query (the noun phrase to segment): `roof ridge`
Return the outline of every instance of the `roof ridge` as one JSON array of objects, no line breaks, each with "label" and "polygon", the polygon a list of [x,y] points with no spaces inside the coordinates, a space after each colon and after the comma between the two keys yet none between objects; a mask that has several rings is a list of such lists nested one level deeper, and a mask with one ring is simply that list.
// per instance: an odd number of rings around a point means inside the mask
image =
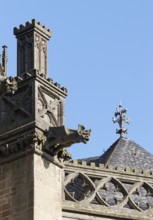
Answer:
[{"label": "roof ridge", "polygon": [[108,166],[110,158],[112,158],[112,156],[116,150],[119,146],[119,143],[122,142],[120,141],[124,139],[125,140],[126,142],[125,147],[126,145],[127,147],[128,141],[126,141],[127,139],[126,139],[122,137],[118,139],[112,146],[113,147],[114,146],[113,150],[112,150],[111,154],[106,160],[105,166]]}]

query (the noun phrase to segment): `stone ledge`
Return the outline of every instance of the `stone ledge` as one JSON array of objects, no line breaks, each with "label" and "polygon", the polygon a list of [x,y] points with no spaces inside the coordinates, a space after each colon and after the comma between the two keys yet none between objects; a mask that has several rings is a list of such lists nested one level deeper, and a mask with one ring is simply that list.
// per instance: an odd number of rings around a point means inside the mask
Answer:
[{"label": "stone ledge", "polygon": [[81,161],[81,164],[79,161],[75,160],[71,161],[69,161],[65,162],[65,166],[68,167],[75,167],[82,168],[90,170],[93,169],[98,171],[99,170],[111,171],[112,172],[118,173],[118,172],[127,174],[132,175],[137,175],[144,176],[149,177],[147,176],[153,177],[153,171],[145,170],[140,171],[136,168],[132,168],[134,169],[132,170],[128,167],[122,168],[124,167],[114,167],[111,165],[109,165],[105,166],[105,165],[100,163],[99,166],[95,166],[97,165],[93,162],[92,162],[89,164],[86,163],[86,161]]},{"label": "stone ledge", "polygon": [[55,82],[55,84],[51,78],[49,78],[45,79],[44,77],[38,70],[34,69],[32,70],[24,73],[19,76],[15,77],[15,78],[17,81],[19,85],[19,87],[33,79],[33,78],[37,80],[41,83],[48,87],[50,89],[51,89],[64,97],[66,97],[68,95],[68,91],[67,88],[66,88],[62,86],[59,83]]},{"label": "stone ledge", "polygon": [[98,205],[94,205],[80,204],[70,201],[71,202],[63,201],[63,211],[71,212],[72,213],[83,214],[100,217],[107,217],[116,219],[127,220],[131,219],[134,220],[149,220],[153,219],[153,212],[139,212],[135,210],[130,209],[130,210],[125,209],[127,208],[116,209],[116,207],[106,207]]},{"label": "stone ledge", "polygon": [[0,159],[0,165],[7,163],[9,163],[16,160],[24,157],[30,154],[36,154],[56,165],[61,168],[65,167],[63,166],[64,165],[60,163],[47,153],[40,150],[35,147],[32,147],[32,148],[25,150],[21,152],[19,152],[15,154],[9,156],[5,158]]}]

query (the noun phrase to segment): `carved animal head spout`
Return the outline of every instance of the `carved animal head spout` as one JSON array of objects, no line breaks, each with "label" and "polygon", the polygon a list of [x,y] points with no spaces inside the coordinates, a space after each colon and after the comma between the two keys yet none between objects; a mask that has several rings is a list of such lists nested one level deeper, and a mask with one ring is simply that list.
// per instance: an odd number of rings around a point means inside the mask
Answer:
[{"label": "carved animal head spout", "polygon": [[89,140],[91,132],[91,130],[86,130],[84,126],[82,125],[78,125],[78,129],[77,130],[69,129],[65,128],[65,126],[55,127],[50,127],[48,132],[47,133],[47,141],[45,146],[45,150],[51,154],[52,156],[56,156],[60,157],[59,154],[63,156],[63,152],[62,154],[60,153],[64,150],[63,149],[67,148],[76,143],[78,143],[82,142],[86,144]]},{"label": "carved animal head spout", "polygon": [[3,93],[5,93],[5,95],[13,95],[16,91],[18,89],[18,85],[16,79],[14,77],[10,76],[9,77],[5,77],[5,78],[0,77],[0,94]]},{"label": "carved animal head spout", "polygon": [[90,138],[91,133],[91,129],[89,130],[85,130],[85,127],[82,125],[78,125],[78,130],[77,131],[80,136],[80,142],[82,142],[86,144],[89,140]]}]

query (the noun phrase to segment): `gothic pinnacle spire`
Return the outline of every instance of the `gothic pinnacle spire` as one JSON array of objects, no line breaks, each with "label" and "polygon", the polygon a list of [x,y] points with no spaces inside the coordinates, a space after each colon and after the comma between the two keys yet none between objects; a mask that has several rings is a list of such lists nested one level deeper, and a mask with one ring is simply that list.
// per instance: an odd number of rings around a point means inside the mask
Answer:
[{"label": "gothic pinnacle spire", "polygon": [[7,47],[8,46],[4,45],[1,47],[3,48],[2,57],[2,64],[4,69],[4,73],[6,77],[7,75],[7,64],[8,60],[7,51]]},{"label": "gothic pinnacle spire", "polygon": [[7,51],[7,47],[8,46],[4,45],[2,47],[3,49],[2,54],[1,58],[2,57],[1,61],[2,59],[2,62],[0,62],[0,76],[3,77],[7,77],[7,64],[8,60]]},{"label": "gothic pinnacle spire", "polygon": [[125,123],[129,123],[128,124],[130,123],[130,119],[128,118],[126,118],[127,109],[125,108],[124,110],[121,103],[121,101],[118,108],[116,108],[116,112],[114,114],[115,118],[114,116],[113,119],[112,119],[115,124],[117,122],[119,125],[119,129],[116,129],[116,133],[121,135],[120,136],[120,137],[124,137],[124,133],[125,134],[127,133],[127,129],[124,127]]}]

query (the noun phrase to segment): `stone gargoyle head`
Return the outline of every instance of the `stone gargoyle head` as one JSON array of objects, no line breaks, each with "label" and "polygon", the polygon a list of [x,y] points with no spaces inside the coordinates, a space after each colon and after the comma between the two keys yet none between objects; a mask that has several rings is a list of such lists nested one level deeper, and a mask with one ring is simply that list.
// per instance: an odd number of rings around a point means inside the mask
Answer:
[{"label": "stone gargoyle head", "polygon": [[86,144],[89,140],[91,133],[91,128],[90,130],[86,130],[84,126],[82,125],[78,125],[78,127],[77,131],[80,137],[80,141],[78,142],[82,142]]},{"label": "stone gargoyle head", "polygon": [[82,125],[78,125],[78,129],[77,130],[69,129],[65,128],[65,126],[54,127],[50,127],[48,132],[47,133],[47,141],[45,147],[45,149],[53,155],[53,156],[58,154],[62,149],[67,148],[76,143],[78,143],[82,142],[85,144],[89,141],[91,130],[86,130],[84,126]]}]

